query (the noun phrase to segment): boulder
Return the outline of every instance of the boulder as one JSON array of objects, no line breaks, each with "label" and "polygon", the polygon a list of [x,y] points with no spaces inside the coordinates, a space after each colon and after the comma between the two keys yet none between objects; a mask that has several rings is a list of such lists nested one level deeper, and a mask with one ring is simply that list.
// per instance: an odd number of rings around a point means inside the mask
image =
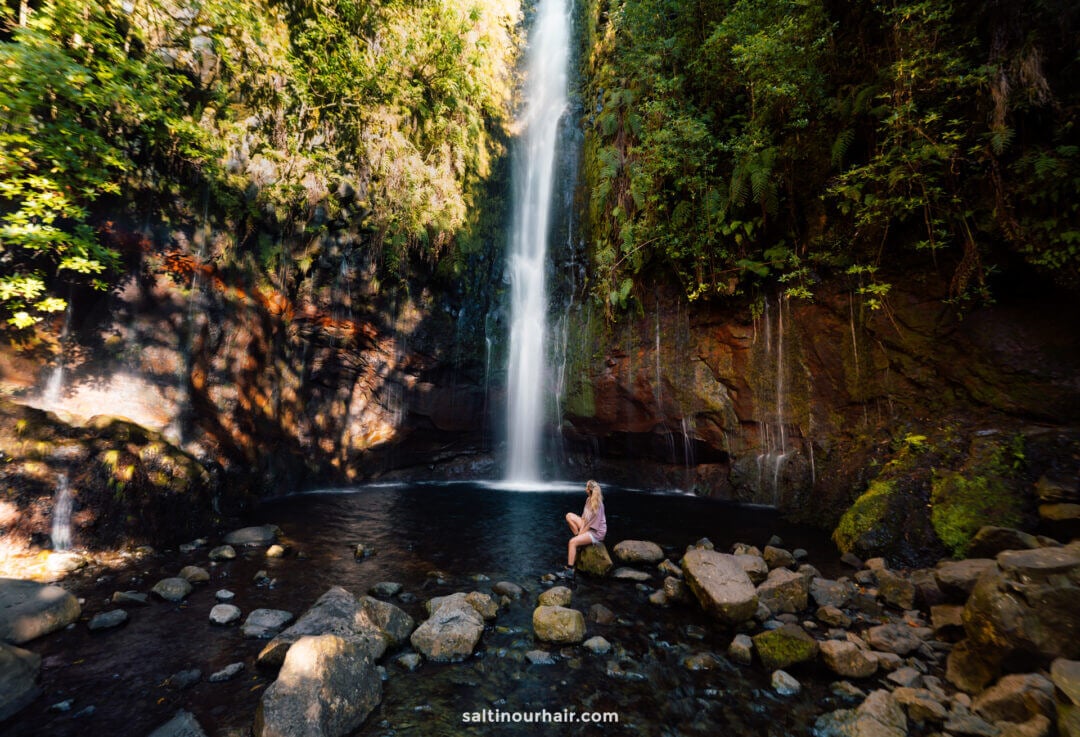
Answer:
[{"label": "boulder", "polygon": [[999,661],[994,653],[965,639],[955,645],[948,655],[946,670],[946,679],[960,690],[969,693],[978,693],[994,681],[999,671]]},{"label": "boulder", "polygon": [[774,615],[780,613],[797,613],[807,608],[809,589],[807,578],[784,568],[775,568],[769,572],[768,577],[757,589],[757,594],[759,602],[767,606]]},{"label": "boulder", "polygon": [[796,664],[813,660],[817,656],[819,649],[818,642],[797,624],[785,624],[779,628],[761,633],[752,637],[757,654],[764,667],[769,671],[785,668]]},{"label": "boulder", "polygon": [[1052,663],[1050,669],[1050,677],[1056,688],[1058,727],[1060,737],[1080,737],[1080,661],[1060,658]]},{"label": "boulder", "polygon": [[912,582],[899,573],[886,569],[882,569],[877,572],[877,578],[879,594],[885,601],[893,606],[903,610],[910,610],[915,606],[916,596],[916,587]]},{"label": "boulder", "polygon": [[614,570],[611,575],[613,579],[641,582],[649,581],[652,577],[648,572],[626,567],[619,567]]},{"label": "boulder", "polygon": [[570,589],[562,586],[556,586],[542,593],[538,598],[538,604],[542,606],[551,606],[568,607],[572,599],[572,593]]},{"label": "boulder", "polygon": [[192,585],[187,579],[180,577],[172,577],[163,579],[156,583],[152,589],[152,593],[167,601],[176,602],[181,601],[189,595],[193,589]]},{"label": "boulder", "polygon": [[367,652],[359,645],[332,634],[302,637],[289,649],[277,679],[264,693],[255,715],[254,733],[255,737],[342,737],[355,731],[380,702],[382,695],[382,680]]},{"label": "boulder", "polygon": [[664,579],[662,591],[666,601],[671,602],[685,603],[691,600],[692,597],[688,588],[684,581],[680,578],[672,576],[668,576]]},{"label": "boulder", "polygon": [[506,596],[514,600],[521,598],[524,594],[524,589],[520,586],[514,583],[507,581],[500,581],[492,587],[493,593],[502,596]]},{"label": "boulder", "polygon": [[75,596],[60,587],[20,579],[0,578],[0,640],[18,645],[67,626],[78,619],[81,613],[81,607]]},{"label": "boulder", "polygon": [[816,720],[813,730],[814,737],[906,737],[908,726],[907,718],[900,704],[890,692],[883,690],[876,690],[867,696],[861,705],[855,709],[845,709],[827,713]]},{"label": "boulder", "polygon": [[243,546],[270,545],[276,541],[281,529],[274,525],[261,525],[242,528],[229,533],[225,536],[223,541],[226,545]]},{"label": "boulder", "polygon": [[574,644],[582,642],[585,638],[585,619],[581,612],[577,610],[559,606],[539,606],[533,612],[533,628],[537,638],[543,641],[561,644]]},{"label": "boulder", "polygon": [[1007,675],[1000,679],[996,684],[979,694],[973,699],[971,711],[990,722],[998,722],[1002,721],[1022,723],[1037,715],[1052,717],[1055,711],[1054,696],[1054,684],[1046,677],[1036,673]]},{"label": "boulder", "polygon": [[460,601],[472,606],[483,619],[487,620],[494,619],[498,612],[498,606],[489,595],[478,592],[467,593],[459,592],[446,596],[432,598],[424,605],[429,616],[439,608],[450,601]]},{"label": "boulder", "polygon": [[934,606],[946,603],[946,597],[937,581],[935,573],[932,569],[916,569],[910,573],[910,578],[916,590],[916,605],[925,611]]},{"label": "boulder", "polygon": [[0,722],[10,717],[31,703],[40,693],[37,680],[41,664],[41,656],[27,650],[0,642]]},{"label": "boulder", "polygon": [[956,639],[957,635],[963,636],[963,606],[944,604],[931,607],[931,624],[936,638],[951,640]]},{"label": "boulder", "polygon": [[661,547],[654,542],[638,540],[623,540],[614,546],[612,552],[617,561],[627,564],[658,564],[665,558]]},{"label": "boulder", "polygon": [[111,602],[116,605],[121,606],[128,605],[145,606],[149,604],[149,596],[141,592],[130,590],[128,591],[115,591],[111,598]]},{"label": "boulder", "polygon": [[584,648],[595,654],[605,654],[609,652],[612,647],[610,642],[604,637],[598,635],[590,638],[583,643]]},{"label": "boulder", "polygon": [[823,663],[833,672],[845,678],[866,678],[877,672],[878,660],[852,642],[844,640],[826,640],[819,644],[820,651]]},{"label": "boulder", "polygon": [[891,623],[876,626],[869,629],[866,634],[867,642],[876,650],[905,656],[918,649],[923,643],[922,639],[917,635],[911,627]]},{"label": "boulder", "polygon": [[852,587],[850,583],[831,580],[818,577],[812,579],[809,585],[809,594],[818,607],[831,607],[842,608],[848,604],[852,593]]},{"label": "boulder", "polygon": [[430,660],[446,662],[460,661],[470,656],[480,639],[484,626],[482,617],[473,606],[462,597],[450,598],[435,610],[412,634],[410,639],[413,647]]},{"label": "boulder", "polygon": [[985,573],[996,570],[996,563],[994,559],[968,559],[957,561],[943,561],[935,567],[935,576],[941,590],[948,599],[962,604],[972,592],[978,579]]},{"label": "boulder", "polygon": [[259,608],[250,613],[241,628],[245,637],[254,638],[268,638],[272,637],[293,619],[293,614],[287,611],[264,608]]},{"label": "boulder", "polygon": [[968,557],[989,559],[994,558],[1000,553],[1009,550],[1035,549],[1041,547],[1037,538],[1030,534],[1016,529],[992,526],[985,526],[980,528],[969,544],[967,551]]},{"label": "boulder", "polygon": [[588,611],[588,621],[603,626],[608,626],[616,623],[616,616],[610,609],[602,604],[593,604]]},{"label": "boulder", "polygon": [[738,624],[753,617],[758,607],[757,592],[746,573],[733,556],[702,548],[695,548],[687,552],[682,561],[685,582],[705,610],[726,624]]},{"label": "boulder", "polygon": [[1000,662],[1016,654],[1047,665],[1057,657],[1080,659],[1080,567],[1080,546],[1071,546],[1004,552],[998,555],[996,568],[980,578],[966,604],[963,616],[965,630],[973,645],[982,648],[990,659]]},{"label": "boulder", "polygon": [[795,559],[792,553],[782,548],[771,545],[767,545],[764,549],[762,556],[770,570],[783,567],[792,567],[795,563]]},{"label": "boulder", "polygon": [[357,598],[343,588],[335,586],[328,590],[292,625],[275,636],[259,653],[258,661],[261,665],[278,666],[282,664],[290,647],[302,637],[312,635],[333,634],[360,647],[372,661],[378,660],[390,645],[400,644],[411,632],[413,623],[411,618],[397,607],[370,597]]},{"label": "boulder", "polygon": [[578,550],[575,569],[587,574],[601,577],[607,575],[613,566],[613,562],[605,545],[601,542],[583,547]]}]

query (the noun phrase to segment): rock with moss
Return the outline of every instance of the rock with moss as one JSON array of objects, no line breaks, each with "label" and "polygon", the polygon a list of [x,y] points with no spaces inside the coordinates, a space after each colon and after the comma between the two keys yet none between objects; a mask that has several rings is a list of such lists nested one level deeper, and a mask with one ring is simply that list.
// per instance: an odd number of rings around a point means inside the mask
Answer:
[{"label": "rock with moss", "polygon": [[585,638],[585,620],[583,615],[580,611],[560,606],[539,606],[534,611],[532,621],[535,634],[539,640],[560,644],[576,644],[582,642]]},{"label": "rock with moss", "polygon": [[576,570],[586,574],[601,577],[607,575],[613,567],[613,561],[605,545],[601,542],[579,548],[575,565]]},{"label": "rock with moss", "polygon": [[817,656],[819,649],[818,642],[801,627],[793,624],[787,624],[782,627],[753,636],[754,647],[764,667],[769,670],[781,669],[812,660]]}]

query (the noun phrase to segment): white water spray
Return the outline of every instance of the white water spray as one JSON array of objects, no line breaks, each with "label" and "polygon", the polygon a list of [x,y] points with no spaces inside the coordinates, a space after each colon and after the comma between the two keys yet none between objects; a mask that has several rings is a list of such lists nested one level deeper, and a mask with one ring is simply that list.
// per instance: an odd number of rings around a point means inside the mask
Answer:
[{"label": "white water spray", "polygon": [[512,316],[508,386],[508,434],[509,452],[507,479],[516,482],[538,481],[545,402],[548,394],[546,370],[547,294],[545,275],[558,124],[567,106],[567,82],[570,42],[570,24],[566,0],[539,0],[527,61],[526,103],[522,120],[519,155],[515,162],[514,183],[515,208],[509,263],[511,282]]}]

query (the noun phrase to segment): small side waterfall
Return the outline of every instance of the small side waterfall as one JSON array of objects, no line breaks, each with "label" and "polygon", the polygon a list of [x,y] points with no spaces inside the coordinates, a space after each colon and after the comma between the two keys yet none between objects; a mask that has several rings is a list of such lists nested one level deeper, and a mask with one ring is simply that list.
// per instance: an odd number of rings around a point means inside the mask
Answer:
[{"label": "small side waterfall", "polygon": [[524,114],[520,121],[521,136],[514,164],[514,218],[510,240],[509,269],[511,285],[511,312],[510,357],[508,377],[508,437],[509,453],[506,478],[514,482],[538,481],[545,411],[550,389],[547,385],[547,319],[548,303],[546,277],[550,213],[556,163],[556,145],[559,122],[568,105],[568,71],[570,48],[570,23],[566,0],[539,0],[527,60],[527,77]]},{"label": "small side waterfall", "polygon": [[58,552],[65,551],[71,547],[71,519],[74,502],[68,479],[66,474],[60,474],[55,492],[51,528],[51,536],[53,549]]},{"label": "small side waterfall", "polygon": [[765,300],[762,318],[763,326],[763,361],[759,361],[759,366],[766,369],[759,374],[755,391],[762,405],[759,409],[759,425],[760,451],[757,457],[759,499],[778,506],[781,500],[781,476],[784,465],[793,449],[789,447],[788,426],[793,420],[789,417],[788,398],[791,368],[786,354],[785,313],[787,298],[780,295],[776,301],[775,331],[771,304]]}]

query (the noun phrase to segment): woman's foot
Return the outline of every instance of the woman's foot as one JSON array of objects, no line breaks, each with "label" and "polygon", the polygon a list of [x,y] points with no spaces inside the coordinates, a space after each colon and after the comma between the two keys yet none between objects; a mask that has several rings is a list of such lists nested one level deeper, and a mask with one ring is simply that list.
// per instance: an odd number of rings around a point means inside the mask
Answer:
[{"label": "woman's foot", "polygon": [[575,568],[566,564],[562,570],[555,574],[558,578],[569,581],[574,581],[575,577]]}]

